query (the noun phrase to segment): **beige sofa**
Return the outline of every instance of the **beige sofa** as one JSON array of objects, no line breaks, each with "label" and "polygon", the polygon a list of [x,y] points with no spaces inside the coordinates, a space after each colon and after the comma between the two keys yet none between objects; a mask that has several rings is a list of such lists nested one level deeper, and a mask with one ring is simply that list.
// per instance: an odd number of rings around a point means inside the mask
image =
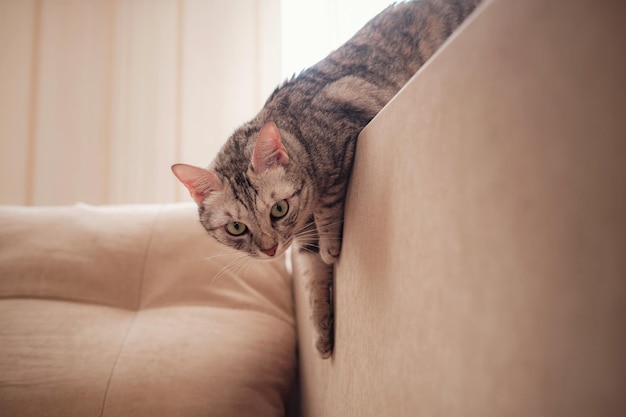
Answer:
[{"label": "beige sofa", "polygon": [[336,349],[330,360],[320,360],[314,351],[305,286],[295,258],[293,281],[281,263],[248,263],[213,244],[197,224],[193,205],[39,208],[4,207],[0,212],[0,416],[269,416],[287,414],[307,416],[626,416],[626,48],[626,8],[619,1],[579,0],[489,0],[361,134],[347,204],[343,250],[337,267],[334,294],[336,318]]},{"label": "beige sofa", "polygon": [[194,203],[152,206],[29,208],[0,208],[0,406],[1,416],[226,416],[247,415],[274,416],[283,414],[295,376],[296,341],[290,278],[281,262],[252,264],[223,249],[207,237],[197,221]]}]

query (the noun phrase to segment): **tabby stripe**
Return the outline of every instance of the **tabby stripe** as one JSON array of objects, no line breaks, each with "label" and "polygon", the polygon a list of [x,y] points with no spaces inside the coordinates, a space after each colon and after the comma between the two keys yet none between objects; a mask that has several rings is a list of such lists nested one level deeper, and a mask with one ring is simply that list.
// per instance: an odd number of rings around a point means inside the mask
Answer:
[{"label": "tabby stripe", "polygon": [[302,192],[304,188],[304,184],[305,184],[303,180],[299,183],[299,185],[298,187],[294,192],[289,198],[292,198],[300,195]]},{"label": "tabby stripe", "polygon": [[315,84],[317,90],[321,81],[323,86],[324,85],[332,82],[338,79],[327,73],[312,67],[302,73],[299,78],[301,79],[308,80]]},{"label": "tabby stripe", "polygon": [[[255,202],[257,197],[259,193],[258,189],[251,183],[247,175],[240,173],[236,173],[234,179],[235,183],[238,187],[232,187],[232,189],[236,199],[249,209],[254,210],[255,206]],[[254,194],[252,196],[251,190]]]},{"label": "tabby stripe", "polygon": [[284,227],[289,227],[293,226],[296,222],[298,218],[297,214],[292,214],[294,215],[289,216],[281,222]]},{"label": "tabby stripe", "polygon": [[309,253],[311,252],[317,254],[319,253],[319,248],[316,240],[316,243],[312,243],[308,242],[303,244],[299,247],[299,252],[302,253]]},{"label": "tabby stripe", "polygon": [[325,201],[320,202],[320,206],[325,209],[331,209],[336,207],[342,203],[344,199],[344,195],[343,193],[339,193],[332,196],[327,196],[330,197],[334,197],[334,199],[330,201],[329,202]]}]

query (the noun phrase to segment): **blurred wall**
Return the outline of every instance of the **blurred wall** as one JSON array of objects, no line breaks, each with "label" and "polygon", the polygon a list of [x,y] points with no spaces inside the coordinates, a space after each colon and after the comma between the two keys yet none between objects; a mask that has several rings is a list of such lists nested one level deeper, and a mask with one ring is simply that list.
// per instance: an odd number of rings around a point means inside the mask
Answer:
[{"label": "blurred wall", "polygon": [[175,180],[169,168],[172,163],[183,162],[206,166],[230,133],[240,124],[254,115],[280,80],[280,0],[240,0],[234,1],[178,0],[0,0],[0,204],[57,205],[80,201],[93,204],[166,202],[189,199],[186,192]]}]

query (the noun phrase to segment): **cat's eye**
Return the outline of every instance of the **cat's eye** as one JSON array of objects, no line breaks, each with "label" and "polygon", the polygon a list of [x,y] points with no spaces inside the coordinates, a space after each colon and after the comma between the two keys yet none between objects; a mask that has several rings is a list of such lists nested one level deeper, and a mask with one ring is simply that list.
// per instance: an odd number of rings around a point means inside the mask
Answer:
[{"label": "cat's eye", "polygon": [[247,226],[243,223],[235,221],[229,223],[225,226],[225,230],[231,235],[234,236],[240,236],[244,234],[247,230]]},{"label": "cat's eye", "polygon": [[281,218],[285,216],[289,210],[289,206],[286,200],[281,200],[273,205],[271,209],[270,213],[272,220],[276,220]]}]

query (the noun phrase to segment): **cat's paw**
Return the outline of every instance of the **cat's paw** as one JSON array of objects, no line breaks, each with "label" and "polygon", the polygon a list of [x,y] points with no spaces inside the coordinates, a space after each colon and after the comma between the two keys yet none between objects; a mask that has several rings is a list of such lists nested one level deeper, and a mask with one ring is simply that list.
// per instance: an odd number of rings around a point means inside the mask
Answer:
[{"label": "cat's paw", "polygon": [[308,283],[311,309],[311,318],[317,337],[315,346],[320,355],[324,359],[329,358],[332,354],[334,342],[334,321],[333,298],[333,272],[332,267],[321,263],[318,257],[316,263],[319,267]]},{"label": "cat's paw", "polygon": [[331,264],[335,263],[340,254],[341,246],[341,239],[339,234],[337,237],[330,238],[326,237],[319,237],[319,254],[323,261],[327,264]]},{"label": "cat's paw", "polygon": [[315,346],[322,360],[323,359],[327,359],[331,357],[333,350],[333,341],[330,333],[323,335],[319,335]]},{"label": "cat's paw", "polygon": [[318,235],[319,254],[324,263],[329,265],[334,264],[339,256],[341,249],[343,222],[343,212],[339,210],[335,209],[332,211],[322,211],[314,214],[315,225],[317,229]]},{"label": "cat's paw", "polygon": [[333,351],[334,339],[334,324],[332,303],[325,301],[314,306],[313,317],[313,323],[317,333],[317,340],[315,346],[322,359],[326,359],[330,357]]}]

